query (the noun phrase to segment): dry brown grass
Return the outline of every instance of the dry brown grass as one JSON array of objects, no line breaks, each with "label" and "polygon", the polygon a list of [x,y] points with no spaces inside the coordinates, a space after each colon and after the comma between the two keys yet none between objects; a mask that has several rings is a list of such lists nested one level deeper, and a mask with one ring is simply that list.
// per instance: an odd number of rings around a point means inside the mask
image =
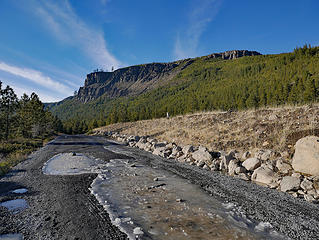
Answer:
[{"label": "dry brown grass", "polygon": [[144,136],[145,135],[152,136],[162,141],[174,142],[180,145],[184,145],[188,144],[205,146],[212,150],[221,150],[228,151],[234,149],[241,151],[252,150],[258,148],[269,148],[281,152],[286,152],[288,157],[293,151],[293,147],[296,141],[300,138],[309,135],[319,135],[319,104],[298,107],[290,106],[233,112],[203,112],[173,117],[169,119],[165,118],[124,123],[119,123],[96,129],[98,131],[111,131],[123,134]]}]

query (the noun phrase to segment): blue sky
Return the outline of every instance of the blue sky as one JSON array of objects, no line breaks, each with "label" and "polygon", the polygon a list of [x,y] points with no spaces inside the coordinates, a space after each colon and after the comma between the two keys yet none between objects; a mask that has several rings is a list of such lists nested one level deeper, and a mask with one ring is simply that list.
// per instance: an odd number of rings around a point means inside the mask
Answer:
[{"label": "blue sky", "polygon": [[44,102],[57,101],[69,96],[83,84],[86,74],[97,68],[106,70],[144,63],[153,62],[166,62],[184,58],[206,55],[215,52],[237,49],[255,50],[265,54],[288,52],[304,44],[319,45],[319,33],[318,29],[319,17],[319,0],[314,0],[124,0],[0,0],[0,79],[4,85],[11,85],[20,97],[25,91],[28,95],[34,90]]}]

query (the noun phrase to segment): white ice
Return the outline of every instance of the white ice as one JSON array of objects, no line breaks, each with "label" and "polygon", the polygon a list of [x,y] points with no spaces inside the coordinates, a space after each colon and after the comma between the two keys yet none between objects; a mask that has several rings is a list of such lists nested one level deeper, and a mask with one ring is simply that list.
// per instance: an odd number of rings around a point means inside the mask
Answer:
[{"label": "white ice", "polygon": [[6,208],[10,211],[18,212],[28,207],[28,205],[26,201],[27,200],[21,199],[13,199],[15,200],[11,200],[0,203],[0,206],[2,206]]}]

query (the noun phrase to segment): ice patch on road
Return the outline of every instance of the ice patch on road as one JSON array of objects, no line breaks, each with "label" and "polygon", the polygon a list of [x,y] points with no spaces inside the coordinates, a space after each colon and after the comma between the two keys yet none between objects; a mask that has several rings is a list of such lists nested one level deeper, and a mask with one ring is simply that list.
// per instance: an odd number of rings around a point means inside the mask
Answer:
[{"label": "ice patch on road", "polygon": [[0,235],[0,240],[23,240],[24,238],[22,234],[3,234],[5,235]]},{"label": "ice patch on road", "polygon": [[19,194],[23,194],[29,191],[25,188],[19,188],[21,189],[16,189],[11,191],[12,193]]},{"label": "ice patch on road", "polygon": [[223,204],[213,197],[209,195],[197,186],[171,173],[145,165],[142,162],[125,159],[113,159],[107,165],[109,171],[99,175],[92,183],[90,190],[91,192],[109,214],[111,220],[122,232],[126,233],[129,239],[172,239],[176,240],[191,239],[276,239],[288,239],[279,235],[274,235],[269,231],[264,231],[260,228],[254,229],[259,224],[250,220],[236,203],[231,203]]},{"label": "ice patch on road", "polygon": [[11,200],[0,203],[0,206],[7,208],[8,210],[14,212],[12,213],[17,213],[27,208],[28,206],[26,200],[22,199],[13,199],[15,200]]},{"label": "ice patch on road", "polygon": [[56,155],[49,160],[45,163],[42,169],[43,173],[47,175],[74,175],[88,173],[100,173],[101,171],[105,166],[105,162],[97,159],[88,157],[82,154],[77,153],[75,156],[73,153],[61,153]]}]

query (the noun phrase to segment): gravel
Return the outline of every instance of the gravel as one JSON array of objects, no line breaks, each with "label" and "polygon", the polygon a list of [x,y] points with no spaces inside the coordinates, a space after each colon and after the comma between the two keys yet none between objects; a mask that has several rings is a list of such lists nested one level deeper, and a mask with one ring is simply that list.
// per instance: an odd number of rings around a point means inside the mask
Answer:
[{"label": "gravel", "polygon": [[[127,159],[127,155],[140,160],[145,164],[170,171],[196,184],[224,203],[233,203],[240,208],[253,220],[260,222],[269,222],[275,230],[292,239],[318,239],[319,233],[319,209],[317,205],[293,197],[288,194],[257,185],[253,183],[196,167],[159,157],[135,148],[117,145],[116,149],[125,151],[126,155],[113,153],[102,147],[106,145],[111,146],[115,144],[100,137],[74,136],[61,136],[51,143],[33,154],[24,162],[15,167],[10,173],[0,179],[0,202],[19,198],[27,200],[29,208],[14,215],[4,208],[0,206],[0,234],[21,233],[27,239],[126,239],[126,235],[111,223],[108,214],[89,191],[90,186],[96,175],[91,173],[78,175],[58,176],[51,176],[42,174],[42,168],[45,162],[55,155],[60,153],[71,152],[80,153],[107,161],[111,159]],[[29,191],[21,194],[15,194],[10,191],[24,188]]]}]

